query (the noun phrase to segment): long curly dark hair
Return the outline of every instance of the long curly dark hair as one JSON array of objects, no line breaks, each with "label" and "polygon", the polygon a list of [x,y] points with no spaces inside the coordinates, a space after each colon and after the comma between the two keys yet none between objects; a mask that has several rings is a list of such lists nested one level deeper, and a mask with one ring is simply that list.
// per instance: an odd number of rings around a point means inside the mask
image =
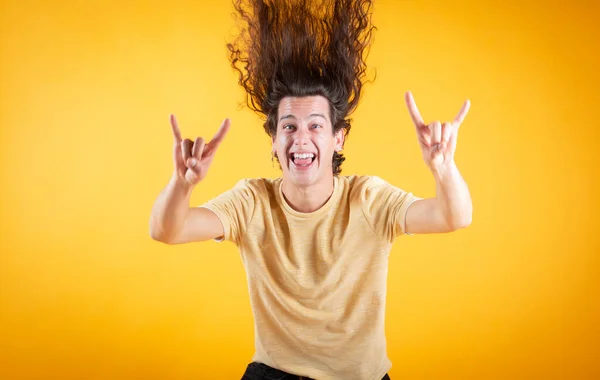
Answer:
[{"label": "long curly dark hair", "polygon": [[[275,137],[277,129],[277,113],[280,100],[288,95],[295,97],[321,95],[329,100],[331,120],[334,134],[343,128],[345,136],[349,134],[352,122],[348,117],[355,109],[359,101],[367,67],[365,62],[375,26],[371,24],[372,0],[233,0],[240,29],[239,33],[232,43],[227,44],[231,65],[239,74],[239,84],[245,89],[247,96],[246,102],[249,108],[266,118],[263,127],[269,136]],[[345,159],[342,154],[335,152],[333,156],[333,173],[337,176],[341,171],[341,164]]]}]

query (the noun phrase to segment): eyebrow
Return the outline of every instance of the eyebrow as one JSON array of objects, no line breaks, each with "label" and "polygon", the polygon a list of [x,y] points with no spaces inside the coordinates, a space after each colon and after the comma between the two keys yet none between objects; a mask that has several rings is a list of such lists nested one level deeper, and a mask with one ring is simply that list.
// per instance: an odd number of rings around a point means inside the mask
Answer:
[{"label": "eyebrow", "polygon": [[[296,119],[296,117],[294,115],[290,114],[286,115],[285,115],[280,118],[279,121],[281,121],[285,119]],[[326,120],[327,120],[325,116],[323,114],[313,113],[308,116],[310,117],[320,117]]]}]

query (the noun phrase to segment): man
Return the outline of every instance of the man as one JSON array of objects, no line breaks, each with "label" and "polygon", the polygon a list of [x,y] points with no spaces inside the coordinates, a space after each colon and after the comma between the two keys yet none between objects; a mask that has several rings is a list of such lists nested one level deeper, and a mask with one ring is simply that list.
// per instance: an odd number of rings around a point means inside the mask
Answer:
[{"label": "man", "polygon": [[458,128],[470,108],[467,100],[453,122],[424,123],[411,94],[406,92],[406,103],[416,129],[423,156],[436,181],[436,197],[424,200],[373,176],[340,176],[344,140],[350,128],[348,116],[358,104],[364,71],[363,51],[368,47],[372,28],[370,21],[370,0],[338,0],[315,2],[237,0],[235,6],[246,26],[236,42],[228,45],[233,67],[240,73],[240,83],[248,93],[250,107],[266,117],[264,128],[271,138],[273,157],[279,161],[283,177],[274,179],[259,178],[242,180],[232,189],[198,207],[189,207],[190,193],[205,178],[216,151],[229,130],[230,122],[227,118],[211,141],[182,139],[175,117],[170,116],[174,139],[174,175],[155,203],[150,221],[152,237],[169,245],[215,239],[232,241],[238,246],[247,275],[255,326],[255,353],[242,379],[387,379],[391,363],[386,354],[384,323],[388,255],[395,238],[404,234],[450,232],[470,225],[472,209],[469,191],[454,162]]}]

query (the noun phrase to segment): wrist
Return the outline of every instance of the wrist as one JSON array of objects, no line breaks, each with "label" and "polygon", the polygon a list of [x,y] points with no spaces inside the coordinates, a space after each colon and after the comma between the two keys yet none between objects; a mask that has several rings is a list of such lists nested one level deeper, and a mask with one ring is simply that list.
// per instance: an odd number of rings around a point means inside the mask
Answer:
[{"label": "wrist", "polygon": [[458,171],[457,167],[454,161],[453,160],[436,167],[432,167],[431,170],[435,178],[439,180],[442,180],[457,173]]},{"label": "wrist", "polygon": [[174,172],[170,182],[170,186],[177,192],[183,193],[183,194],[187,195],[191,194],[192,191],[194,187],[195,186],[191,184],[183,178],[182,178],[176,174],[178,173]]}]

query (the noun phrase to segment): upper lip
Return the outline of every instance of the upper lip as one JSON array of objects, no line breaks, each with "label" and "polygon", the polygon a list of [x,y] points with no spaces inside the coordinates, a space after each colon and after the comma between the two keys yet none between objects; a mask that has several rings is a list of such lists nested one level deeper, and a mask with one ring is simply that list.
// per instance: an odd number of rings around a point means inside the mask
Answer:
[{"label": "upper lip", "polygon": [[317,155],[316,154],[315,152],[305,151],[296,151],[294,152],[290,152],[290,154],[298,154],[309,153]]}]

